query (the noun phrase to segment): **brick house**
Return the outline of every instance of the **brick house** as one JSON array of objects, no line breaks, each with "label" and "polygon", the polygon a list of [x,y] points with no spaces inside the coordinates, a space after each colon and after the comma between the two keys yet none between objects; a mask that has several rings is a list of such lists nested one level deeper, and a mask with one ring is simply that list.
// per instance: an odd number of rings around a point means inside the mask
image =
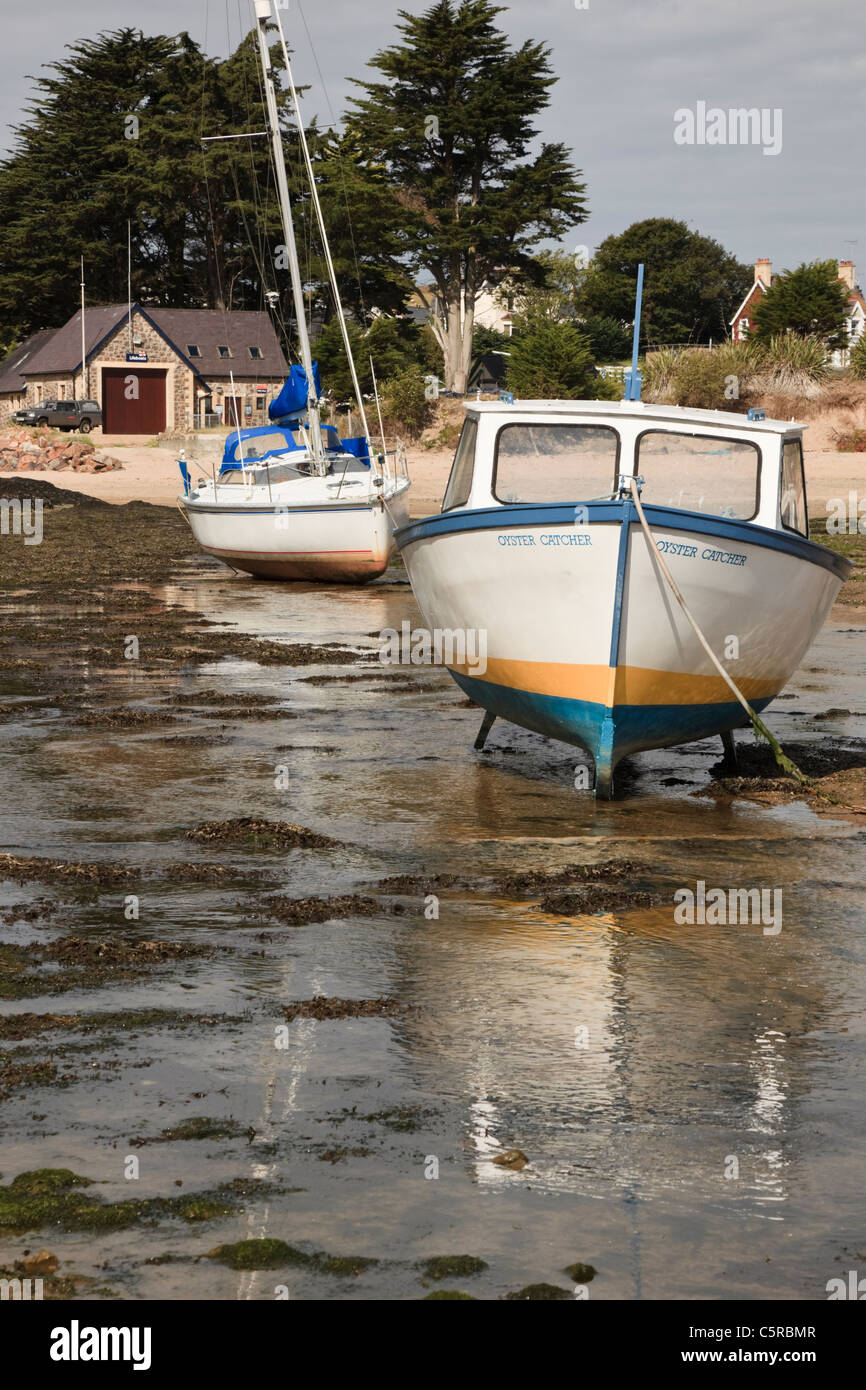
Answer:
[{"label": "brick house", "polygon": [[[861,337],[866,327],[866,301],[856,280],[855,266],[847,260],[838,262],[838,277],[845,284],[848,294],[846,328],[849,347],[835,350],[830,356],[834,366],[843,367],[847,365],[849,350]],[[731,336],[734,341],[744,341],[753,327],[755,307],[766,292],[776,281],[777,277],[773,275],[771,260],[760,259],[755,262],[753,285],[730,321]]]},{"label": "brick house", "polygon": [[126,304],[92,307],[85,311],[85,366],[82,374],[81,317],[79,310],[62,328],[35,335],[0,365],[0,382],[25,382],[24,402],[19,391],[0,397],[0,419],[25,403],[29,405],[54,397],[97,400],[103,412],[105,434],[157,434],[164,431],[185,431],[207,423],[266,423],[266,405],[277,395],[289,370],[270,317],[265,312],[162,308],[135,304],[130,312]]}]

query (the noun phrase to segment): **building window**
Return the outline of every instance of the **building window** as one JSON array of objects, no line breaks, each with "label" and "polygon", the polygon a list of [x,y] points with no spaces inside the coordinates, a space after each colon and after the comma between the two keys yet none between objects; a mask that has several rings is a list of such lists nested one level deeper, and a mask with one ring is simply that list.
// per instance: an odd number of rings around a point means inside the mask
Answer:
[{"label": "building window", "polygon": [[261,360],[263,357],[263,353],[261,347],[257,346],[249,346],[248,350],[251,358],[255,360]]},{"label": "building window", "polygon": [[189,344],[187,347],[187,355],[191,358],[200,358],[201,354],[199,346],[195,344]]},{"label": "building window", "polygon": [[744,317],[739,320],[738,327],[738,341],[745,341],[749,333],[750,323],[749,319]]},{"label": "building window", "polygon": [[218,345],[217,350],[218,354],[221,359],[229,359],[232,355],[230,349],[227,345]]}]

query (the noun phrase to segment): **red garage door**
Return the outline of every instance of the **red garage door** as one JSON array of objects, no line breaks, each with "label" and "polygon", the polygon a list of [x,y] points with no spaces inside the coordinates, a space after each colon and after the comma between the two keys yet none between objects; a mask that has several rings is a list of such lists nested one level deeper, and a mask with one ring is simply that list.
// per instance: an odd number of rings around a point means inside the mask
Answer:
[{"label": "red garage door", "polygon": [[102,368],[102,394],[103,428],[105,434],[140,434],[153,435],[164,430],[166,426],[166,391],[167,369],[143,369],[131,363],[119,368]]}]

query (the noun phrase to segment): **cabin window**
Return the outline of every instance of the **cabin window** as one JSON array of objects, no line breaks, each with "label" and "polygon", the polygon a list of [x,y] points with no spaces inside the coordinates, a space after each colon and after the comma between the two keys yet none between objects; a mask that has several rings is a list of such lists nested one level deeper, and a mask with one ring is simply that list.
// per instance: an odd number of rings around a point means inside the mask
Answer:
[{"label": "cabin window", "polygon": [[781,520],[784,527],[808,536],[808,517],[801,441],[798,439],[786,440],[783,445],[781,483]]},{"label": "cabin window", "polygon": [[760,467],[760,451],[754,443],[744,440],[660,430],[646,431],[639,437],[637,452],[637,473],[644,478],[642,502],[739,520],[750,520],[757,514]]},{"label": "cabin window", "polygon": [[505,503],[570,503],[611,496],[615,490],[619,443],[618,433],[610,427],[563,422],[506,425],[499,431],[494,471],[493,492],[498,501]]},{"label": "cabin window", "polygon": [[254,360],[261,360],[263,357],[263,353],[260,346],[249,346],[248,348],[249,356]]},{"label": "cabin window", "polygon": [[228,345],[217,345],[218,356],[222,359],[229,359],[232,355]]},{"label": "cabin window", "polygon": [[199,346],[195,344],[187,344],[187,355],[191,358],[200,358],[201,354]]},{"label": "cabin window", "polygon": [[477,430],[477,419],[468,415],[464,422],[441,510],[444,512],[450,509],[464,505],[468,501],[472,486]]}]

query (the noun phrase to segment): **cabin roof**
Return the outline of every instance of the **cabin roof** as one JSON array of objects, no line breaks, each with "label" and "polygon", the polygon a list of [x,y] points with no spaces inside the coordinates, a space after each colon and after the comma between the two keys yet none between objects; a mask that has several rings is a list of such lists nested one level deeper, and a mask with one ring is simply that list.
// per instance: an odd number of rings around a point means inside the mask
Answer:
[{"label": "cabin roof", "polygon": [[787,434],[802,432],[806,426],[793,420],[788,421],[773,419],[752,420],[744,413],[652,404],[638,401],[558,400],[516,400],[512,403],[468,401],[464,402],[467,412],[485,415],[500,415],[504,421],[511,417],[538,414],[562,416],[591,415],[614,420],[629,417],[650,421],[684,425],[691,424],[713,425],[728,431],[737,430]]}]

